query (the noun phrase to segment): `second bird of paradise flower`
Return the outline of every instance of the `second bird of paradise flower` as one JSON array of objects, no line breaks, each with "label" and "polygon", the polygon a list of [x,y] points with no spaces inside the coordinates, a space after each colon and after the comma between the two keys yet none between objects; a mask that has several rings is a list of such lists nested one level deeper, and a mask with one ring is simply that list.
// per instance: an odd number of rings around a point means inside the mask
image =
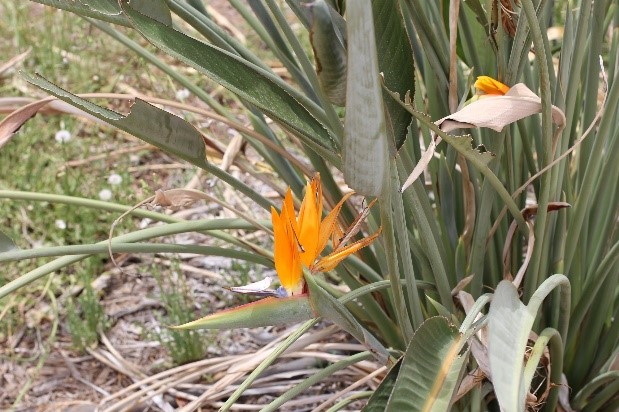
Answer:
[{"label": "second bird of paradise flower", "polygon": [[478,76],[474,85],[477,90],[483,94],[488,95],[505,95],[510,89],[510,87],[489,76]]}]

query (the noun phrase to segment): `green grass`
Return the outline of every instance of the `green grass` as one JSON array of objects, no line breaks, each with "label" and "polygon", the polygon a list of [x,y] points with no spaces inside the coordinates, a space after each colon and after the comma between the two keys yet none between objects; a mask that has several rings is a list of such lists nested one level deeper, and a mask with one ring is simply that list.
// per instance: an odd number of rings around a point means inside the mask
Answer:
[{"label": "green grass", "polygon": [[[168,160],[155,150],[139,150],[117,154],[118,150],[141,147],[144,143],[133,137],[74,116],[40,114],[26,123],[0,151],[0,189],[28,191],[99,199],[100,191],[107,189],[112,191],[111,202],[132,205],[153,194],[155,190],[170,185],[182,185],[194,175],[192,169],[167,171],[150,170],[148,165],[164,163]],[[145,94],[174,100],[178,85],[77,16],[32,3],[0,0],[0,36],[7,41],[0,42],[0,56],[10,58],[31,48],[30,54],[19,69],[31,73],[39,73],[62,87],[82,93],[93,92],[123,92],[129,86]],[[90,286],[90,282],[105,269],[109,260],[108,256],[98,256],[82,261],[56,273],[49,284],[44,279],[0,302],[0,340],[8,339],[23,323],[23,313],[35,305],[39,296],[47,287],[56,296],[75,286],[85,287],[79,296],[69,298],[60,315],[66,322],[74,345],[79,351],[97,344],[97,329],[105,330],[109,323],[105,317],[97,295]],[[107,239],[109,230],[118,214],[61,204],[2,199],[0,203],[0,231],[6,234],[21,248],[93,243]],[[167,325],[191,321],[193,300],[185,291],[174,288],[161,295],[168,313],[161,321]],[[175,362],[183,363],[204,355],[203,344],[197,334],[176,333],[169,348]],[[0,80],[0,96],[44,97],[40,90],[26,84],[16,72]],[[5,264],[0,274],[1,285],[45,263],[49,258]],[[139,221],[126,218],[115,228],[115,234],[137,229]],[[98,100],[99,104],[127,113],[130,107],[124,102]],[[64,143],[56,141],[55,136],[60,129],[71,133],[71,139]],[[107,182],[111,174],[119,174],[123,181],[115,186]],[[146,46],[135,33],[125,31],[130,37]],[[169,337],[162,337],[163,342],[169,342]],[[82,162],[71,166],[72,161]]]}]

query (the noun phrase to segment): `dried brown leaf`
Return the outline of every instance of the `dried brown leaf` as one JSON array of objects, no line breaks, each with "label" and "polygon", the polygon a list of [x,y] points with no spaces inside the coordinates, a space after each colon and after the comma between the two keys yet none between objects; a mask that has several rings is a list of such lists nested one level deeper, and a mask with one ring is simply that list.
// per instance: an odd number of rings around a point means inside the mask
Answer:
[{"label": "dried brown leaf", "polygon": [[0,66],[0,77],[3,77],[7,71],[8,71],[15,66],[19,65],[30,53],[32,49],[30,47],[29,49],[22,53],[10,59],[5,63],[1,65]]}]

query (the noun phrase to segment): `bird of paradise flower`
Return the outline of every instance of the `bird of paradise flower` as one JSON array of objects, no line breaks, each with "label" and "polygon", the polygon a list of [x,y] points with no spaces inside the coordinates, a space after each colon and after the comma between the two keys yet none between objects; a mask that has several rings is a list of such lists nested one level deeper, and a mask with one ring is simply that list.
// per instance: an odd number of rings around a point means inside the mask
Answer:
[{"label": "bird of paradise flower", "polygon": [[[284,198],[280,213],[273,207],[271,211],[274,236],[274,257],[275,269],[282,286],[277,290],[269,289],[272,280],[268,277],[260,281],[241,287],[228,288],[235,292],[269,297],[254,302],[214,313],[197,320],[178,326],[171,326],[175,329],[225,329],[239,327],[256,327],[304,320],[319,317],[319,310],[312,301],[303,273],[305,267],[311,275],[332,270],[348,256],[371,244],[380,235],[381,227],[371,236],[349,243],[360,230],[362,224],[367,217],[375,199],[363,210],[346,230],[342,230],[338,222],[338,217],[345,202],[353,193],[347,193],[323,219],[323,195],[320,175],[316,174],[308,184],[298,214],[295,213],[290,187]],[[320,256],[328,244],[331,239],[332,252],[324,256]]]},{"label": "bird of paradise flower", "polygon": [[[308,268],[312,273],[330,271],[349,255],[372,243],[380,233],[380,229],[372,235],[350,244],[347,242],[359,231],[359,227],[367,212],[360,215],[346,232],[342,231],[337,222],[338,216],[344,203],[353,193],[349,193],[343,197],[323,220],[323,206],[322,187],[319,173],[316,174],[307,187],[298,215],[295,215],[291,190],[288,189],[279,215],[273,206],[271,210],[274,235],[274,254],[275,268],[281,284],[288,296],[304,293],[303,267]],[[326,256],[318,258],[327,245],[330,238],[332,242],[333,251]],[[365,210],[369,210],[374,201]]]}]

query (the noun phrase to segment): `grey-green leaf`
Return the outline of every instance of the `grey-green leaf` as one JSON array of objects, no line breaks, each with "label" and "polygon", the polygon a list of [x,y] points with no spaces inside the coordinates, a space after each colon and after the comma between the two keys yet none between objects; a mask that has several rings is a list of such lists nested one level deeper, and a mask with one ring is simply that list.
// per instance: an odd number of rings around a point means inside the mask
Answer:
[{"label": "grey-green leaf", "polygon": [[[380,46],[377,51],[378,55],[379,71],[383,74],[385,87],[403,97],[408,93],[412,96],[414,95],[414,61],[412,49],[405,27],[400,7],[400,3],[381,0],[372,0],[372,5],[374,20],[376,44]],[[395,143],[397,150],[401,147],[405,140],[412,120],[411,114],[398,103],[391,94],[383,91],[383,97],[387,114],[387,131]]]},{"label": "grey-green leaf", "polygon": [[7,235],[0,231],[0,253],[6,252],[17,249],[17,247],[11,238]]},{"label": "grey-green leaf", "polygon": [[510,282],[505,280],[500,282],[494,294],[488,315],[489,319],[488,329],[489,333],[489,339],[488,352],[493,384],[497,398],[503,410],[523,411],[525,407],[526,389],[524,385],[524,358],[527,341],[534,319],[524,304],[520,301],[516,287]]},{"label": "grey-green leaf", "polygon": [[55,85],[37,74],[33,76],[23,73],[24,78],[28,81],[62,100],[92,115],[113,126],[118,128],[183,159],[199,167],[206,166],[206,157],[204,143],[201,133],[186,121],[164,110],[156,107],[140,99],[136,98],[130,113],[126,116],[102,107],[79,97]]},{"label": "grey-green leaf", "polygon": [[[38,3],[50,6],[56,8],[72,12],[78,15],[125,26],[130,25],[126,17],[123,15],[117,0],[32,0]],[[132,0],[132,6],[138,9],[143,10],[151,17],[167,25],[172,25],[172,20],[170,11],[165,2],[154,2],[151,0]]]},{"label": "grey-green leaf", "polygon": [[346,111],[343,154],[343,171],[347,184],[359,193],[368,196],[380,196],[388,171],[388,147],[386,127],[374,32],[371,0],[360,0],[349,4],[347,12],[348,42],[348,68],[346,102]]},{"label": "grey-green leaf", "polygon": [[488,163],[496,156],[491,152],[487,151],[483,145],[473,147],[474,142],[471,135],[464,135],[460,136],[452,135],[448,135],[443,139],[451,145],[460,153],[468,159],[475,163],[478,168],[487,167]]},{"label": "grey-green leaf", "polygon": [[385,347],[377,340],[377,338],[364,328],[362,324],[358,322],[346,307],[315,282],[311,275],[305,277],[309,290],[309,299],[314,311],[323,317],[333,322],[356,338],[361,343],[365,345],[382,364],[386,364],[388,360],[389,354]]},{"label": "grey-green leaf", "polygon": [[524,410],[526,398],[530,383],[526,381],[524,373],[525,367],[524,363],[526,347],[535,319],[543,301],[556,287],[560,287],[561,299],[559,326],[562,336],[566,335],[569,316],[570,300],[570,287],[569,280],[564,275],[556,274],[546,279],[533,294],[527,307],[520,301],[516,287],[510,282],[505,280],[500,282],[494,294],[488,316],[489,320],[488,329],[489,335],[488,354],[492,376],[492,380],[496,395],[502,410]]},{"label": "grey-green leaf", "polygon": [[89,0],[87,3],[81,0],[32,0],[38,3],[50,6],[55,8],[69,11],[81,16],[89,17],[115,24],[128,26],[129,24],[126,18],[122,14],[117,1],[113,0]]},{"label": "grey-green leaf", "polygon": [[390,412],[411,411],[445,411],[450,409],[451,402],[462,374],[468,355],[468,350],[460,354],[465,344],[465,340],[456,327],[443,317],[433,317],[424,322],[416,332],[404,356],[398,377],[395,386],[385,410]]},{"label": "grey-green leaf", "polygon": [[339,14],[333,12],[324,0],[317,0],[308,5],[311,17],[310,38],[316,62],[317,73],[321,88],[331,103],[340,106],[344,106],[346,101],[346,83],[347,69],[346,40],[337,29],[337,24],[333,19],[344,20]]},{"label": "grey-green leaf", "polygon": [[363,409],[363,412],[384,412],[388,401],[395,386],[402,362],[402,358],[400,358],[389,371],[383,380],[374,392]]},{"label": "grey-green leaf", "polygon": [[130,20],[133,27],[137,30],[149,41],[163,51],[200,71],[250,103],[254,104],[265,113],[301,138],[313,148],[319,148],[337,152],[337,145],[328,130],[316,117],[324,114],[323,110],[314,105],[311,113],[306,106],[313,105],[310,101],[276,76],[234,55],[209,44],[203,43],[156,21],[132,8],[131,4],[122,3],[123,10]]}]

